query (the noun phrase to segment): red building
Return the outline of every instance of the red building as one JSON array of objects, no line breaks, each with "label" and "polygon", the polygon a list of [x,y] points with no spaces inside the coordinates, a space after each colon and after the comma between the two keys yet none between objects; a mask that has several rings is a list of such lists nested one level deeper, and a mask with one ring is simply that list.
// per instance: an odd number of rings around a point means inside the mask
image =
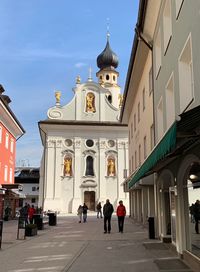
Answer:
[{"label": "red building", "polygon": [[[14,207],[12,201],[15,202],[15,198],[9,190],[13,186],[14,182],[15,161],[16,153],[16,140],[24,134],[25,132],[23,128],[10,108],[9,104],[11,101],[7,95],[3,95],[4,91],[5,91],[1,84],[0,86],[0,218],[4,217],[3,216],[4,210],[6,205],[12,211]],[[5,202],[6,199],[6,204]]]}]

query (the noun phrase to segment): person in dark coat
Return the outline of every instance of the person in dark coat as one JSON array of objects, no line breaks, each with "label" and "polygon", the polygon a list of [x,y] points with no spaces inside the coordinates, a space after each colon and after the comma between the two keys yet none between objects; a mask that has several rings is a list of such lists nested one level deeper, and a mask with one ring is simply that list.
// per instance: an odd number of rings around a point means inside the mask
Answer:
[{"label": "person in dark coat", "polygon": [[83,222],[86,223],[87,219],[87,214],[88,208],[86,204],[84,203],[82,207],[83,218]]},{"label": "person in dark coat", "polygon": [[99,218],[99,214],[102,219],[102,209],[101,202],[99,202],[96,207],[97,211],[97,218]]},{"label": "person in dark coat", "polygon": [[195,230],[198,235],[199,233],[199,228],[200,212],[200,202],[199,200],[195,200],[197,201],[195,202],[193,210],[195,223]]},{"label": "person in dark coat", "polygon": [[106,201],[106,202],[103,207],[104,223],[104,233],[108,233],[106,232],[110,233],[111,229],[111,219],[113,211],[114,211],[113,206],[110,202],[108,198]]}]

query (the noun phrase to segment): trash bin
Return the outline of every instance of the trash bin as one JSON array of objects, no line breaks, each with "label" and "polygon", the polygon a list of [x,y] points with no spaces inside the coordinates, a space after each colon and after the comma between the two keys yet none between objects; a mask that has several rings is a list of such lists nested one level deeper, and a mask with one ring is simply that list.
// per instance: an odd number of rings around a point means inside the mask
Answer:
[{"label": "trash bin", "polygon": [[155,228],[154,221],[154,217],[150,217],[148,218],[149,226],[149,239],[155,239]]},{"label": "trash bin", "polygon": [[35,225],[36,223],[38,230],[43,230],[44,226],[43,228],[43,219],[42,214],[34,214],[33,217],[33,221]]},{"label": "trash bin", "polygon": [[49,226],[56,226],[57,224],[57,217],[56,213],[53,212],[51,213],[46,214],[49,216]]}]

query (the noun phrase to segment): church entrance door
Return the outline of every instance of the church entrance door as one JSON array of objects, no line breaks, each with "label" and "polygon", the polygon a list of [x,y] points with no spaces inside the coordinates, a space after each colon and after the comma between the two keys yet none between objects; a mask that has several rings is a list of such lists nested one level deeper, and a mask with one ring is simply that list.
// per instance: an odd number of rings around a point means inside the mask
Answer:
[{"label": "church entrance door", "polygon": [[85,191],[84,194],[84,202],[88,207],[88,209],[94,211],[95,209],[95,192],[93,191]]}]

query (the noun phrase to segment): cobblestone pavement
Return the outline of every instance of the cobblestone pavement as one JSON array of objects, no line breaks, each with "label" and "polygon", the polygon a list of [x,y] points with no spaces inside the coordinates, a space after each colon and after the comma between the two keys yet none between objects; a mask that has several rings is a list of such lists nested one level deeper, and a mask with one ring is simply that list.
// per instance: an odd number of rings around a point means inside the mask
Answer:
[{"label": "cobblestone pavement", "polygon": [[[149,240],[147,229],[127,218],[125,220],[124,234],[118,232],[116,215],[112,219],[112,230],[110,234],[103,234],[103,219],[97,219],[95,214],[89,214],[87,222],[79,224],[77,216],[59,216],[57,226],[51,226],[45,225],[44,230],[38,231],[38,235],[33,237],[28,237],[24,240],[17,240],[17,220],[4,222],[2,248],[0,251],[0,272],[33,272],[37,271],[58,272],[64,271],[75,272],[100,272],[144,272],[155,272],[159,271],[164,272],[185,272],[192,271],[179,259],[174,251],[172,251],[165,245],[156,240]],[[21,232],[19,237],[23,238],[23,233]]]}]

